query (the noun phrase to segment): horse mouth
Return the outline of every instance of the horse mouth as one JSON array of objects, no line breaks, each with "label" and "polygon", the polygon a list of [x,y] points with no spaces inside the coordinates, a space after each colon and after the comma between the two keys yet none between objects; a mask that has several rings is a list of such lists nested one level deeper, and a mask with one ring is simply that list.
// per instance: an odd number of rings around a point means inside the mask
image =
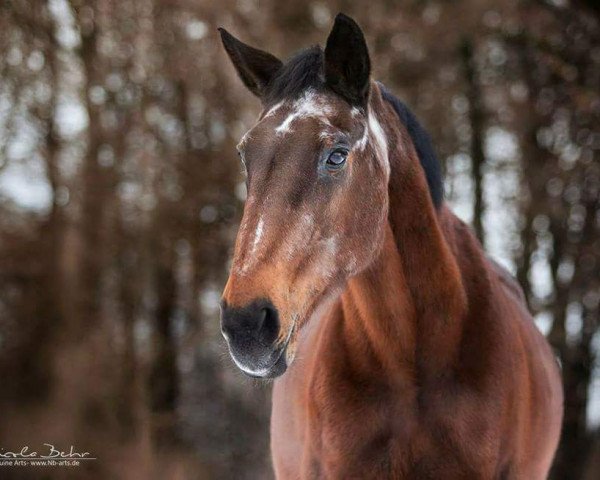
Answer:
[{"label": "horse mouth", "polygon": [[271,360],[268,365],[257,369],[248,368],[248,367],[240,363],[235,357],[231,351],[230,353],[235,363],[244,374],[253,378],[264,379],[274,379],[284,374],[289,366],[287,359],[287,349],[290,342],[295,331],[297,323],[297,319],[295,318],[282,345],[270,354]]}]

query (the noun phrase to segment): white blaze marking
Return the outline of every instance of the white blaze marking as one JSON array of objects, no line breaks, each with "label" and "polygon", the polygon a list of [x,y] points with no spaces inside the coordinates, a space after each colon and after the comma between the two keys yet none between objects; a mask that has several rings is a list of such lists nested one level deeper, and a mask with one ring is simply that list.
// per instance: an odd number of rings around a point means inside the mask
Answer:
[{"label": "white blaze marking", "polygon": [[320,132],[319,137],[322,140],[330,139],[334,139],[335,138],[335,134],[326,130],[324,130]]},{"label": "white blaze marking", "polygon": [[[246,260],[238,271],[242,274],[246,274],[249,269],[257,258],[257,253],[264,231],[264,220],[261,215],[258,221],[252,240],[252,244],[249,255],[246,256]],[[248,227],[246,222],[243,227],[243,231],[246,231]]]},{"label": "white blaze marking", "polygon": [[374,142],[374,146],[380,160],[383,164],[385,171],[389,174],[390,167],[388,155],[387,140],[384,131],[375,114],[371,111],[368,115],[368,119],[362,137],[355,143],[354,147],[360,151],[364,151],[368,143],[369,139]]},{"label": "white blaze marking", "polygon": [[252,140],[251,132],[253,131],[255,127],[261,123],[265,119],[273,115],[285,104],[282,100],[275,105],[265,114],[263,118],[256,122],[254,126],[245,133],[238,144],[238,148],[242,148],[248,142]]},{"label": "white blaze marking", "polygon": [[290,131],[292,122],[297,119],[302,118],[314,117],[318,118],[329,126],[329,121],[327,117],[333,113],[331,106],[329,105],[311,89],[308,89],[302,97],[294,102],[292,107],[292,111],[275,130],[278,135],[286,133]]},{"label": "white blaze marking", "polygon": [[258,246],[260,241],[263,234],[264,225],[264,221],[262,217],[261,217],[258,222],[253,243],[252,250],[254,252]]},{"label": "white blaze marking", "polygon": [[359,151],[363,151],[366,147],[368,141],[369,133],[369,128],[365,124],[362,137],[355,143],[355,149],[356,147]]},{"label": "white blaze marking", "polygon": [[268,117],[272,115],[278,111],[284,104],[284,103],[282,100],[275,105],[265,114],[264,118]]},{"label": "white blaze marking", "polygon": [[327,253],[332,257],[337,253],[337,235],[333,235],[335,236],[330,237],[325,240],[325,245]]},{"label": "white blaze marking", "polygon": [[377,119],[373,112],[370,112],[368,119],[369,130],[370,130],[376,145],[380,158],[387,173],[389,175],[390,171],[390,167],[388,155],[387,140],[385,134],[381,125]]}]

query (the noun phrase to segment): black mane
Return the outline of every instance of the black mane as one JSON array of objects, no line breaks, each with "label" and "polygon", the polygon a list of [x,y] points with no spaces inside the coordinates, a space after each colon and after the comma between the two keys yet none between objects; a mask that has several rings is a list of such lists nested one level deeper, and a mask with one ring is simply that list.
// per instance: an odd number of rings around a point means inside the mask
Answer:
[{"label": "black mane", "polygon": [[[273,104],[284,99],[297,98],[308,88],[312,88],[318,91],[326,88],[324,81],[323,68],[324,51],[318,46],[314,46],[300,52],[286,62],[270,82],[267,89],[265,99],[267,104]],[[436,208],[443,203],[443,183],[441,167],[428,134],[408,107],[396,97],[382,84],[378,82],[384,99],[391,104],[399,118],[407,130],[414,144],[419,159],[425,173],[431,197]]]},{"label": "black mane", "polygon": [[380,88],[384,99],[390,103],[411,137],[421,164],[425,173],[431,196],[435,207],[437,208],[443,203],[443,180],[441,166],[435,152],[429,135],[409,108],[389,91],[384,85],[378,82]]}]

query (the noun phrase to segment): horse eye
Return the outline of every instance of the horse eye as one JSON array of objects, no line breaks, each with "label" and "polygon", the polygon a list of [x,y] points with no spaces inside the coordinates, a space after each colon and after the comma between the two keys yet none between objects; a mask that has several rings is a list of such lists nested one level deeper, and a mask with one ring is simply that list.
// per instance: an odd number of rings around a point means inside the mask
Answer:
[{"label": "horse eye", "polygon": [[339,167],[343,165],[346,160],[348,155],[348,151],[344,149],[337,149],[332,152],[329,155],[326,162],[327,165],[335,167]]}]

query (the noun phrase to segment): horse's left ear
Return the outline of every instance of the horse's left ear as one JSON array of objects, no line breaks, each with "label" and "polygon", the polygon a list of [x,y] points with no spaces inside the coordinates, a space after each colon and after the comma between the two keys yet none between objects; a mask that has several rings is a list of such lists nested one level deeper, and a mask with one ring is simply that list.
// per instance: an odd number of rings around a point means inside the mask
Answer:
[{"label": "horse's left ear", "polygon": [[222,42],[239,76],[249,90],[261,99],[264,96],[266,88],[272,78],[282,65],[282,63],[279,59],[267,52],[257,49],[246,44],[237,39],[223,28],[218,28],[219,32],[221,36]]},{"label": "horse's left ear", "polygon": [[370,60],[367,45],[361,29],[353,19],[339,12],[336,17],[332,30],[327,40],[325,51],[324,67],[326,81],[330,88],[354,105],[366,107],[369,88],[370,66]]}]

